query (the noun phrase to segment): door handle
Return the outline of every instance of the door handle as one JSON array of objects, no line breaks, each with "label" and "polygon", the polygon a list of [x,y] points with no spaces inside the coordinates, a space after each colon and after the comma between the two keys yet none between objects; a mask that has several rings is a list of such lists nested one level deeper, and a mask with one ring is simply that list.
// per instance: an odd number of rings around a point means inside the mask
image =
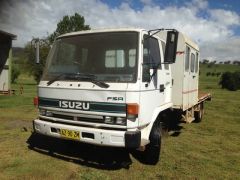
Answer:
[{"label": "door handle", "polygon": [[160,84],[160,89],[159,87],[160,91],[160,92],[164,92],[165,88],[164,84]]}]

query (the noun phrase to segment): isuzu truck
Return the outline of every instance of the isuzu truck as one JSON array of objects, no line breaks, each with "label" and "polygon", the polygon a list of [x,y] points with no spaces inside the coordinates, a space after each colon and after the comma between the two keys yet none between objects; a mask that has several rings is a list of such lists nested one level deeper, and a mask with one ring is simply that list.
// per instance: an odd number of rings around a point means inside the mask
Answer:
[{"label": "isuzu truck", "polygon": [[179,111],[186,122],[190,122],[194,120],[201,121],[204,101],[211,98],[211,94],[200,94],[198,89],[199,69],[199,46],[186,36],[174,29],[158,29],[150,30],[125,28],[121,29],[90,30],[70,33],[59,36],[55,41],[49,53],[42,78],[38,86],[38,97],[34,100],[39,109],[39,117],[33,121],[34,132],[53,137],[75,140],[96,145],[122,147],[141,150],[146,162],[153,164],[158,163],[160,151],[163,117],[168,112]]}]

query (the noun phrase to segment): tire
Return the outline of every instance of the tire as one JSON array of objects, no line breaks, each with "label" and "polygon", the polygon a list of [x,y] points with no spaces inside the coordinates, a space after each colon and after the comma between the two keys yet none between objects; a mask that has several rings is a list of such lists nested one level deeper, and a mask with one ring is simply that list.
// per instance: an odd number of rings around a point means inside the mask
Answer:
[{"label": "tire", "polygon": [[161,145],[161,124],[159,123],[155,123],[153,127],[150,134],[150,142],[146,147],[145,151],[143,152],[145,161],[146,164],[155,165],[158,163],[160,155]]},{"label": "tire", "polygon": [[199,111],[196,111],[194,112],[195,122],[201,122],[203,117],[204,112],[203,103],[199,104],[200,108],[199,106]]}]

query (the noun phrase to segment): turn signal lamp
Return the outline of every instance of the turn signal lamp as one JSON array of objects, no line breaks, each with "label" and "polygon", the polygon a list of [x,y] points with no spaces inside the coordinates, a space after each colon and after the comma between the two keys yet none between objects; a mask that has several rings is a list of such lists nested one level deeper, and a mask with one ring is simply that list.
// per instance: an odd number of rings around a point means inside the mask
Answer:
[{"label": "turn signal lamp", "polygon": [[138,117],[139,109],[139,105],[136,103],[130,103],[128,104],[127,105],[127,118],[130,119],[134,119]]},{"label": "turn signal lamp", "polygon": [[37,107],[39,104],[39,100],[37,95],[36,97],[34,97],[33,103],[35,104],[33,105]]}]

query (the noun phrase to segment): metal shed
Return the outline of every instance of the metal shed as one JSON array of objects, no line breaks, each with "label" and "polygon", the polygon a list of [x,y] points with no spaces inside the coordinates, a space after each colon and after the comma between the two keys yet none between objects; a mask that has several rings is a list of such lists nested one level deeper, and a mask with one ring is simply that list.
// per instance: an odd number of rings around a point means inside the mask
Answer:
[{"label": "metal shed", "polygon": [[12,52],[12,40],[16,39],[17,36],[4,31],[0,30],[0,93],[4,93],[5,94],[10,92],[11,88],[11,70]]}]

